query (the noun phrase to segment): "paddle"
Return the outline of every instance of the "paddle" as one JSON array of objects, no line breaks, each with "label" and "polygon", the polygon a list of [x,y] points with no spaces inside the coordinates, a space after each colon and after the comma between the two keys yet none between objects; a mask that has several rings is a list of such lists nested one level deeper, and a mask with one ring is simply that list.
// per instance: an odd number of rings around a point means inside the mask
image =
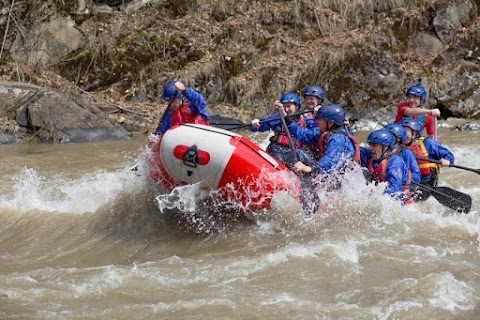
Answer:
[{"label": "paddle", "polygon": [[[306,217],[310,217],[311,215],[315,213],[318,207],[318,199],[315,192],[311,190],[311,186],[307,185],[304,178],[303,172],[298,172],[301,184],[300,199],[302,204],[302,208],[304,213]],[[277,106],[277,111],[281,120],[282,125],[285,130],[286,135],[288,139],[289,145],[294,157],[295,163],[299,162],[299,158],[295,147],[293,139],[287,125],[280,106]],[[306,198],[307,193],[314,200],[312,205],[306,207],[307,203],[306,201],[307,197]],[[306,110],[301,113],[307,112]],[[291,116],[295,114],[289,115]]]},{"label": "paddle", "polygon": [[[222,116],[210,116],[210,125],[216,127],[227,130],[234,130],[238,129],[245,128],[251,125],[251,123],[244,123],[240,120]],[[299,111],[292,114],[289,116],[294,116],[299,115],[310,112],[313,112],[313,110],[305,109],[306,110]],[[279,120],[279,118],[274,118],[270,119],[265,119],[258,122],[261,124]]]},{"label": "paddle", "polygon": [[[458,165],[450,164],[449,167],[457,168],[473,172],[480,174],[480,169],[475,169],[462,166]],[[441,164],[441,160],[437,160],[428,158],[416,157],[417,161],[418,160],[426,161],[438,164]]]},{"label": "paddle", "polygon": [[471,210],[472,202],[472,198],[468,195],[459,191],[446,187],[438,187],[434,188],[420,183],[412,182],[412,183],[426,190],[430,191],[433,196],[442,204],[454,210],[459,212],[463,212],[467,214]]},{"label": "paddle", "polygon": [[175,90],[171,99],[168,104],[167,108],[164,111],[161,117],[158,125],[155,131],[155,133],[157,133],[161,127],[172,105],[172,104],[176,97],[178,91],[176,90]]}]

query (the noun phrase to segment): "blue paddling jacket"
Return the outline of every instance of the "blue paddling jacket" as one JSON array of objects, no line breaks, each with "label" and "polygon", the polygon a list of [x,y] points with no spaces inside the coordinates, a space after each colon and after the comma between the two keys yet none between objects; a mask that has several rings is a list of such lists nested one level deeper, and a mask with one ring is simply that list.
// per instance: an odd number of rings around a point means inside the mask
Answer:
[{"label": "blue paddling jacket", "polygon": [[[351,141],[347,135],[348,133],[346,129],[342,127],[335,129],[328,138],[327,145],[323,155],[312,170],[317,173],[326,173],[343,168],[346,164],[347,160],[353,159],[355,152],[355,148]],[[305,143],[309,143],[319,145],[320,143],[321,134],[318,127],[312,128],[303,128],[292,122],[288,126],[289,129],[292,135],[298,140]]]}]

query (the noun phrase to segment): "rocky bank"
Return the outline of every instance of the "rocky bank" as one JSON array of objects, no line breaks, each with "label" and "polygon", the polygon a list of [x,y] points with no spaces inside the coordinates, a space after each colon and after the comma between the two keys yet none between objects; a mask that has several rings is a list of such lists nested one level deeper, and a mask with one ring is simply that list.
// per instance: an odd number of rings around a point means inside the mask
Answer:
[{"label": "rocky bank", "polygon": [[0,143],[33,141],[52,142],[85,141],[127,137],[134,132],[145,133],[154,130],[165,105],[161,100],[163,84],[174,78],[182,80],[202,93],[208,99],[210,113],[245,120],[269,114],[271,102],[287,91],[301,93],[306,86],[316,83],[324,88],[330,101],[340,104],[358,116],[379,122],[391,120],[396,104],[404,98],[405,89],[420,77],[429,92],[427,106],[440,108],[443,118],[452,117],[480,120],[480,31],[479,24],[480,0],[438,0],[434,1],[388,0],[298,0],[292,1],[202,0],[61,0],[0,0],[0,33],[3,39],[0,54]]}]

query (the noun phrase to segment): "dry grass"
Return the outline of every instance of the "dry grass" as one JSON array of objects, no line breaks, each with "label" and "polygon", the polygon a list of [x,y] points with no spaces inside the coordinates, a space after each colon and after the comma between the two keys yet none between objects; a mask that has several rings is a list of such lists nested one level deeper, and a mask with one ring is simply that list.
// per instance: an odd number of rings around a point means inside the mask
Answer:
[{"label": "dry grass", "polygon": [[[120,104],[136,96],[144,96],[149,102],[158,102],[163,83],[174,78],[180,79],[197,88],[207,97],[211,104],[235,104],[248,111],[270,113],[270,103],[286,91],[301,92],[305,86],[315,83],[323,86],[344,67],[347,54],[351,48],[362,46],[371,34],[382,28],[377,25],[382,17],[394,11],[404,11],[405,22],[421,15],[423,7],[413,0],[301,0],[287,1],[215,0],[211,1],[199,1],[198,5],[192,5],[185,15],[175,17],[170,9],[149,7],[132,14],[117,12],[111,15],[94,17],[79,26],[87,38],[87,46],[64,61],[49,68],[78,87],[90,90],[92,94],[110,96]],[[9,75],[21,76],[22,72],[13,72]],[[398,40],[392,35],[392,45]],[[430,5],[439,1],[425,1]]]}]

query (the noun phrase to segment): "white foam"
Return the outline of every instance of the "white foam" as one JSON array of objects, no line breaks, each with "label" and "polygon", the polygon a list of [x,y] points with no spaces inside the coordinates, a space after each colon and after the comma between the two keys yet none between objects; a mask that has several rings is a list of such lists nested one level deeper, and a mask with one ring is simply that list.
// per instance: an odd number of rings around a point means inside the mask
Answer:
[{"label": "white foam", "polygon": [[467,285],[465,282],[458,280],[449,272],[444,272],[437,274],[431,274],[425,277],[421,282],[426,283],[431,286],[430,296],[427,301],[434,307],[450,311],[463,310],[473,310],[476,306],[476,302],[480,299],[478,299],[476,290]]},{"label": "white foam", "polygon": [[29,168],[25,168],[20,172],[12,177],[14,183],[12,196],[4,195],[0,196],[0,205],[7,208],[11,208],[23,211],[36,210],[51,212],[76,213],[92,213],[97,211],[99,207],[113,200],[122,192],[132,192],[136,190],[140,190],[145,183],[144,177],[140,177],[128,168],[124,168],[113,172],[99,171],[88,174],[77,180],[70,179],[59,177],[48,179],[38,174],[36,170]]}]

